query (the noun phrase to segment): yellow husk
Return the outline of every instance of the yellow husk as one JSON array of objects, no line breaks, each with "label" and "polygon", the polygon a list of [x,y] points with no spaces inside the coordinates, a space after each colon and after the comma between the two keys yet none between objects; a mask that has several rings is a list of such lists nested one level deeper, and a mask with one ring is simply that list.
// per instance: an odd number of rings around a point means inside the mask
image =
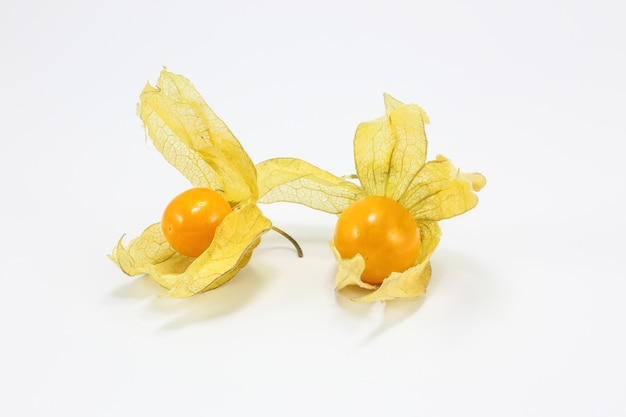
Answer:
[{"label": "yellow husk", "polygon": [[307,162],[293,158],[277,158],[265,161],[257,165],[259,193],[259,203],[268,203],[286,201],[300,203],[315,209],[335,214],[341,213],[354,201],[364,196],[363,191],[356,185],[335,176]]},{"label": "yellow husk", "polygon": [[351,259],[342,259],[331,241],[331,248],[338,262],[334,288],[338,291],[350,286],[356,286],[371,291],[368,295],[354,300],[363,302],[413,298],[424,294],[431,275],[430,257],[439,243],[441,232],[437,221],[456,216],[473,208],[479,202],[475,193],[485,185],[485,177],[478,173],[462,173],[443,156],[439,156],[433,161],[426,162],[427,142],[424,126],[430,121],[424,110],[414,104],[407,105],[385,93],[385,115],[372,121],[361,123],[357,128],[354,140],[354,158],[360,187],[303,161],[292,159],[276,159],[263,162],[257,168],[261,184],[260,201],[266,203],[284,201],[304,204],[313,208],[338,215],[353,202],[367,195],[378,195],[387,197],[402,204],[417,221],[421,235],[421,248],[414,265],[405,271],[393,273],[377,286],[365,283],[359,279],[364,269],[364,261],[360,254]]},{"label": "yellow husk", "polygon": [[196,187],[206,187],[219,191],[234,209],[217,228],[213,242],[207,250],[197,258],[183,256],[170,247],[162,233],[160,223],[149,225],[140,236],[134,239],[125,247],[121,238],[110,257],[127,275],[148,274],[159,284],[170,291],[166,294],[175,297],[186,297],[218,287],[232,278],[249,260],[253,249],[258,245],[260,237],[271,228],[271,222],[265,218],[255,204],[258,197],[256,170],[250,158],[223,121],[218,118],[189,81],[184,77],[163,70],[154,88],[148,84],[141,93],[138,114],[145,124],[146,131],[158,151]]}]

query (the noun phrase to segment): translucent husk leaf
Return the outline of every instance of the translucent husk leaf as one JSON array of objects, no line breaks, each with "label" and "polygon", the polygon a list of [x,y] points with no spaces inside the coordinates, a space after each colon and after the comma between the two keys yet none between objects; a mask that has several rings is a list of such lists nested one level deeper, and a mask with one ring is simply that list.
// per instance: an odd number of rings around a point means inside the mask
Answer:
[{"label": "translucent husk leaf", "polygon": [[158,284],[171,291],[166,294],[175,297],[186,297],[218,287],[228,281],[243,267],[248,263],[253,250],[259,243],[261,236],[271,228],[271,223],[255,205],[248,205],[229,214],[218,227],[212,245],[198,258],[186,257],[174,251],[165,240],[159,223],[151,225],[126,247],[119,241],[110,257],[127,275],[149,274]]},{"label": "translucent husk leaf", "polygon": [[120,238],[117,244],[109,258],[125,273],[130,276],[146,273],[148,265],[161,263],[173,257],[177,253],[165,239],[163,235],[160,223],[156,223],[147,227],[140,236],[131,241],[126,248],[123,244],[124,235]]},{"label": "translucent husk leaf", "polygon": [[469,183],[474,191],[480,191],[486,184],[486,177],[481,174],[476,172],[466,173],[462,173],[460,172],[457,174],[460,179]]},{"label": "translucent husk leaf", "polygon": [[176,274],[175,284],[168,294],[174,297],[186,297],[216,288],[229,280],[244,266],[248,263],[252,251],[258,244],[262,235],[271,229],[271,222],[263,216],[260,210],[254,205],[248,205],[226,216],[218,227],[213,241],[210,247],[199,257],[181,274]]},{"label": "translucent husk leaf", "polygon": [[[192,263],[194,259],[180,254],[171,247],[163,235],[160,223],[155,223],[144,230],[140,236],[132,240],[126,248],[123,244],[123,236],[118,242],[112,253],[109,257],[115,263],[128,275],[133,276],[146,273],[150,275],[158,284],[165,288],[169,289],[173,287],[175,283],[167,274],[168,271],[184,271]],[[157,273],[152,272],[156,268]]]},{"label": "translucent husk leaf", "polygon": [[415,262],[416,265],[424,262],[429,259],[434,252],[440,241],[442,232],[437,222],[433,221],[419,221],[417,222],[420,232],[421,244],[419,253]]},{"label": "translucent husk leaf", "polygon": [[249,260],[262,235],[271,228],[271,222],[263,216],[255,205],[258,195],[255,167],[245,151],[222,120],[217,117],[193,86],[186,78],[163,70],[154,88],[148,84],[141,93],[138,114],[144,122],[147,133],[152,140],[157,150],[195,186],[210,188],[219,191],[234,208],[233,212],[225,217],[217,229],[212,245],[196,259],[177,253],[166,241],[159,222],[151,225],[125,247],[121,238],[110,257],[127,275],[148,274],[158,283],[169,291],[168,295],[175,297],[186,297],[218,287],[232,278]]},{"label": "translucent husk leaf", "polygon": [[233,204],[251,200],[255,201],[257,197],[256,174],[254,165],[245,151],[226,125],[211,109],[189,81],[185,77],[162,70],[155,87],[147,85],[141,93],[138,114],[144,122],[148,135],[167,161],[182,173],[195,186],[209,188],[222,191],[226,199]]},{"label": "translucent husk leaf", "polygon": [[436,159],[425,164],[401,197],[399,201],[411,214],[415,219],[437,221],[453,217],[461,214],[475,207],[478,202],[478,198],[474,192],[480,190],[486,183],[485,177],[478,173],[463,174],[447,159],[439,154]]},{"label": "translucent husk leaf", "polygon": [[422,244],[414,265],[403,272],[394,272],[378,286],[363,282],[360,278],[365,267],[365,260],[358,254],[350,259],[342,259],[332,243],[331,247],[338,264],[335,279],[335,290],[340,291],[347,287],[355,286],[370,292],[354,301],[381,301],[417,297],[424,294],[431,275],[430,258],[440,241],[441,230],[436,221],[463,213],[476,205],[478,199],[474,193],[485,185],[485,178],[479,173],[462,173],[446,159],[440,156],[436,160],[426,163],[427,142],[424,126],[429,120],[423,109],[413,104],[407,105],[385,94],[385,115],[378,119],[360,124],[357,128],[354,141],[354,154],[360,187],[326,172],[303,161],[285,158],[266,161],[257,166],[258,171],[261,202],[289,201],[303,204],[316,209],[339,214],[353,202],[367,195],[382,195],[397,201],[405,207],[416,220],[420,229]]},{"label": "translucent husk leaf", "polygon": [[356,131],[354,141],[354,157],[358,177],[366,194],[386,196],[394,200],[398,200],[424,164],[427,150],[427,143],[424,124],[429,122],[425,111],[415,104],[406,105],[386,94],[385,98],[385,115],[375,120],[359,124]]},{"label": "translucent husk leaf", "polygon": [[291,158],[278,158],[265,161],[257,165],[257,171],[260,203],[286,202],[299,203],[315,209],[335,214],[341,213],[353,202],[364,196],[363,192],[360,187],[350,182],[335,176],[302,160]]},{"label": "translucent husk leaf", "polygon": [[212,244],[199,258],[191,258],[180,254],[172,249],[163,235],[160,222],[147,227],[140,236],[132,240],[126,248],[121,238],[110,257],[127,275],[149,274],[159,285],[171,291],[167,294],[174,297],[186,297],[218,287],[229,280],[249,262],[253,250],[259,243],[260,237],[271,228],[271,222],[261,214],[260,210],[255,205],[248,205],[229,214],[217,228]]},{"label": "translucent husk leaf", "polygon": [[369,290],[375,290],[377,287],[371,284],[363,282],[360,278],[365,268],[365,262],[363,257],[359,254],[355,255],[353,258],[343,259],[336,248],[333,241],[331,241],[330,246],[338,265],[335,277],[335,290],[340,291],[345,288],[351,286],[357,286]]},{"label": "translucent husk leaf", "polygon": [[358,298],[352,298],[353,301],[362,302],[387,301],[392,300],[415,298],[424,294],[430,279],[431,273],[430,262],[428,259],[412,267],[401,273],[394,272],[388,277],[378,286],[373,285],[363,282],[360,278],[365,266],[363,257],[359,254],[350,259],[342,259],[332,242],[331,243],[331,248],[338,263],[337,273],[335,279],[335,290],[340,291],[345,288],[351,286],[356,286],[363,289],[372,290],[367,294]]}]

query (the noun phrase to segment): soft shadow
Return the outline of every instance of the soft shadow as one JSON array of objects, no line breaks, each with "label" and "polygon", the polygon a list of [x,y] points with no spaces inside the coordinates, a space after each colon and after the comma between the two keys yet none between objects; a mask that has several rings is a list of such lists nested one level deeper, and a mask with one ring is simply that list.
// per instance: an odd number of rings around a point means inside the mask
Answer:
[{"label": "soft shadow", "polygon": [[[251,302],[254,297],[258,295],[264,284],[264,277],[273,275],[267,272],[267,266],[255,265],[248,265],[227,283],[213,290],[184,299],[174,299],[166,297],[160,297],[152,300],[151,305],[155,310],[172,318],[162,326],[163,329],[174,330],[183,328],[190,325],[219,318],[236,312]],[[263,268],[263,272],[258,271]]]},{"label": "soft shadow", "polygon": [[361,343],[366,344],[379,337],[417,312],[425,301],[423,296],[415,299],[401,300],[394,300],[383,302],[377,302],[363,303],[352,301],[352,299],[360,297],[368,293],[368,291],[357,287],[343,289],[341,292],[336,294],[336,300],[338,305],[345,311],[353,315],[361,317],[366,320],[378,321],[379,323],[367,337]]},{"label": "soft shadow", "polygon": [[[482,307],[491,303],[484,298],[493,300],[501,298],[496,295],[499,286],[495,279],[494,272],[479,260],[473,258],[462,252],[447,250],[442,250],[431,260],[433,272],[425,295],[415,299],[387,301],[381,313],[379,325],[361,342],[365,345],[378,338],[413,315],[417,314],[429,297],[446,288],[446,281],[453,280],[458,288],[459,280],[469,281],[474,292],[464,292],[465,296]],[[468,314],[474,314],[477,308],[468,308]]]},{"label": "soft shadow", "polygon": [[370,291],[356,287],[348,287],[343,289],[339,292],[335,292],[335,298],[338,305],[346,312],[356,316],[363,317],[367,315],[375,314],[375,312],[380,308],[375,306],[381,303],[363,303],[354,301],[352,300],[366,295]]},{"label": "soft shadow", "polygon": [[488,278],[493,275],[491,270],[483,263],[479,260],[463,252],[450,249],[442,249],[435,253],[431,262],[433,266],[433,274],[436,270],[453,269],[452,266],[455,269],[460,269],[477,277]]},{"label": "soft shadow", "polygon": [[179,329],[199,322],[206,321],[234,313],[249,303],[254,297],[260,293],[262,287],[273,274],[272,268],[256,260],[254,265],[249,264],[235,275],[231,280],[220,287],[207,292],[183,299],[173,298],[163,295],[167,290],[157,284],[147,275],[134,277],[111,293],[115,298],[140,300],[150,310],[167,317],[168,321],[161,327],[165,329]]},{"label": "soft shadow", "polygon": [[143,275],[138,277],[129,277],[127,282],[112,292],[112,295],[117,298],[146,299],[147,297],[151,297],[165,290],[153,281],[148,275]]},{"label": "soft shadow", "polygon": [[440,287],[453,284],[457,286],[466,285],[471,292],[467,295],[470,297],[482,296],[499,293],[503,288],[501,287],[502,281],[496,277],[500,274],[480,259],[470,256],[464,252],[447,249],[441,249],[431,261],[433,272],[433,276],[429,285],[429,291],[438,291]]},{"label": "soft shadow", "polygon": [[378,326],[363,340],[362,344],[367,344],[383,335],[396,326],[401,323],[414,314],[421,308],[425,300],[424,296],[415,299],[405,300],[394,300],[385,302],[384,309],[382,313],[382,318]]},{"label": "soft shadow", "polygon": [[[422,307],[428,297],[445,287],[444,281],[463,276],[475,282],[474,291],[482,291],[491,294],[497,290],[498,285],[494,282],[494,273],[483,263],[461,252],[446,250],[441,250],[432,261],[433,272],[425,295],[415,299],[401,300],[373,303],[361,303],[352,301],[352,298],[357,298],[368,293],[368,291],[357,287],[347,288],[336,295],[337,303],[344,311],[367,320],[378,320],[378,324],[368,336],[364,338],[362,344],[367,344],[383,335],[393,328],[418,312]],[[468,296],[478,300],[483,299],[469,293]]]},{"label": "soft shadow", "polygon": [[472,256],[466,252],[447,249],[439,252],[433,262],[433,274],[437,279],[429,290],[438,294],[438,299],[442,306],[451,305],[468,320],[479,321],[485,320],[490,321],[497,315],[501,314],[509,308],[514,289],[511,285],[513,283],[505,270],[500,269],[485,256]]}]

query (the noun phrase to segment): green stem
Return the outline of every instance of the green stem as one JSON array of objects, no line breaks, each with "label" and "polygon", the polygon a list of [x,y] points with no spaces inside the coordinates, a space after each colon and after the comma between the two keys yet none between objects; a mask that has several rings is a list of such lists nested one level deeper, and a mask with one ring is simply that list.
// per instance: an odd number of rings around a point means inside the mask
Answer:
[{"label": "green stem", "polygon": [[295,248],[297,252],[298,257],[303,257],[303,253],[301,248],[297,241],[288,234],[282,230],[272,225],[272,230],[273,230],[281,235],[291,242]]}]

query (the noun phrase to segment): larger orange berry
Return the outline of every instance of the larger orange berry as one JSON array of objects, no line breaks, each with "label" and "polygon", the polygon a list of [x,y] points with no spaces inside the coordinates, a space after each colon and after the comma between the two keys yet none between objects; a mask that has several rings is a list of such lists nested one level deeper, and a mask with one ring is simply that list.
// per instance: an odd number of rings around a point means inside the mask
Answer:
[{"label": "larger orange berry", "polygon": [[416,221],[404,207],[395,201],[383,196],[368,196],[353,203],[340,215],[335,228],[334,244],[343,259],[353,258],[357,254],[361,254],[365,261],[365,269],[361,277],[363,281],[372,284],[379,284],[393,272],[402,272],[411,267],[416,260],[421,246],[420,232]]}]

